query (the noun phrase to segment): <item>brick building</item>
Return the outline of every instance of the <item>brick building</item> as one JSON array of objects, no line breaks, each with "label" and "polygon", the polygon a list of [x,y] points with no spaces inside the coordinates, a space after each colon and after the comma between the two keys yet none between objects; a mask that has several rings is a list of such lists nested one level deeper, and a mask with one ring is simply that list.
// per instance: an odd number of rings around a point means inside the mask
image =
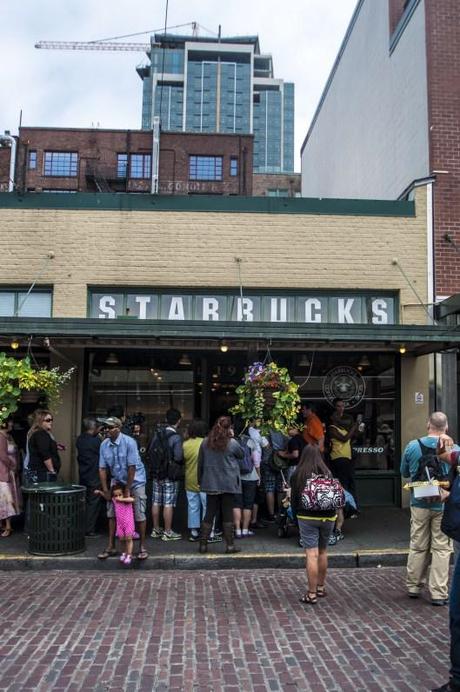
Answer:
[{"label": "brick building", "polygon": [[286,197],[299,197],[301,194],[301,177],[300,173],[280,174],[254,173],[253,180],[253,196]]},{"label": "brick building", "polygon": [[[170,405],[178,406],[187,421],[197,416],[211,422],[235,403],[235,391],[248,364],[269,356],[288,368],[305,399],[314,401],[323,420],[330,418],[332,398],[343,395],[353,416],[362,414],[366,428],[355,444],[357,478],[361,504],[399,505],[401,501],[399,467],[400,447],[422,430],[428,411],[428,353],[459,344],[460,333],[426,323],[425,314],[392,259],[407,255],[405,269],[418,285],[422,301],[427,301],[427,198],[423,190],[416,190],[415,201],[375,201],[259,198],[95,193],[56,194],[0,193],[0,226],[8,241],[3,248],[0,294],[0,350],[21,356],[29,352],[54,365],[78,367],[55,418],[55,435],[68,448],[62,453],[66,478],[77,478],[73,444],[83,414],[103,415],[113,403],[122,403],[128,415],[142,412],[148,432]],[[10,350],[13,335],[20,348]],[[24,302],[26,291],[34,283],[34,289]]]},{"label": "brick building", "polygon": [[[22,127],[19,131],[15,181],[17,190],[33,192],[151,192],[156,171],[155,162],[155,150],[152,131],[138,130],[75,129]],[[252,195],[252,158],[253,137],[248,135],[177,133],[161,133],[159,140],[158,194],[181,194]]]}]

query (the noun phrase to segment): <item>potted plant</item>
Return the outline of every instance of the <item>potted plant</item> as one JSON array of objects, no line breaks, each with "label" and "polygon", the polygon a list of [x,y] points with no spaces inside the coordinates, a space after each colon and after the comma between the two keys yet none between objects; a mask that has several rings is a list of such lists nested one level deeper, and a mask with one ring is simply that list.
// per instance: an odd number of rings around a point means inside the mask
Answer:
[{"label": "potted plant", "polygon": [[23,392],[34,390],[40,392],[45,396],[50,407],[55,407],[59,402],[62,388],[71,378],[74,368],[61,372],[59,368],[34,368],[28,357],[21,359],[13,358],[2,352],[0,356],[0,424],[16,411]]},{"label": "potted plant", "polygon": [[258,420],[261,433],[266,435],[272,430],[287,432],[288,428],[296,425],[298,412],[300,407],[300,397],[298,393],[298,385],[292,381],[287,368],[280,367],[274,361],[267,364],[257,362],[250,366],[245,376],[243,383],[235,390],[238,397],[238,403],[231,409],[231,413],[240,415],[247,422],[251,420]]}]

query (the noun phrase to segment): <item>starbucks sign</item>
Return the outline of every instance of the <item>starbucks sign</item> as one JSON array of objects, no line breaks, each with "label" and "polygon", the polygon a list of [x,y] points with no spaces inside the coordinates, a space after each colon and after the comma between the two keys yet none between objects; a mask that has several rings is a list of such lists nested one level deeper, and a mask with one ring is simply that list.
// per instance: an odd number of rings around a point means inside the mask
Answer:
[{"label": "starbucks sign", "polygon": [[326,375],[323,382],[323,396],[332,404],[335,399],[339,398],[343,400],[346,408],[353,408],[360,403],[364,396],[365,392],[365,382],[359,371],[352,367],[348,366],[339,366],[330,370]]}]

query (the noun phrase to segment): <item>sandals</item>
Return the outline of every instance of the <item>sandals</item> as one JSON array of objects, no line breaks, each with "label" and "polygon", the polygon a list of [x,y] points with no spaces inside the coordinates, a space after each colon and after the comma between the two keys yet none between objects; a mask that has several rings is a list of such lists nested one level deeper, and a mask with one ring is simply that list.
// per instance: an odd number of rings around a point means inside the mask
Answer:
[{"label": "sandals", "polygon": [[[147,559],[149,555],[147,551],[148,550],[143,549],[141,550],[140,550],[137,556],[137,559],[141,561],[145,560]],[[126,565],[126,562],[125,563]]]},{"label": "sandals", "polygon": [[317,604],[317,596],[315,592],[307,592],[304,596],[299,599],[300,602],[304,604],[314,605]]},{"label": "sandals", "polygon": [[105,560],[109,558],[109,557],[113,557],[117,556],[118,553],[116,549],[112,548],[113,549],[105,548],[101,553],[97,555],[97,558],[101,560]]},{"label": "sandals", "polygon": [[12,532],[12,529],[5,529],[0,533],[0,537],[2,538],[6,538],[10,536]]},{"label": "sandals", "polygon": [[316,594],[318,598],[322,598],[326,597],[327,593],[325,588],[322,584],[322,586],[318,586],[317,589]]}]

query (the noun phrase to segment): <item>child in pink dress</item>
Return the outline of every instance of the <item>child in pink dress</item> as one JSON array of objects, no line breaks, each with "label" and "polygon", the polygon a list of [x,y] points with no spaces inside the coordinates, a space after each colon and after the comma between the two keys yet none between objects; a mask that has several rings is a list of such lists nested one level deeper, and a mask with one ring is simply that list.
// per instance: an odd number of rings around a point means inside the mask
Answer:
[{"label": "child in pink dress", "polygon": [[[122,553],[120,557],[120,562],[126,566],[130,566],[132,562],[133,544],[133,539],[135,536],[135,527],[133,505],[134,501],[134,497],[124,497],[124,486],[119,483],[115,483],[111,488],[111,493],[115,516],[116,524],[116,535],[122,545]],[[102,495],[101,491],[96,491],[97,493]]]}]

